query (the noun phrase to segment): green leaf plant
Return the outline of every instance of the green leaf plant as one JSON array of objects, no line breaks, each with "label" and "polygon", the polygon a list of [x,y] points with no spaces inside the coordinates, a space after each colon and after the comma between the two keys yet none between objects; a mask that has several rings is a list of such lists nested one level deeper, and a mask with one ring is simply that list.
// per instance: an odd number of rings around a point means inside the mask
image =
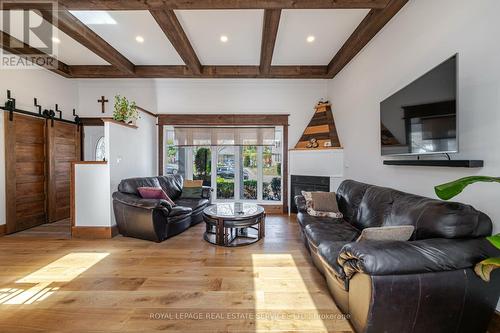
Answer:
[{"label": "green leaf plant", "polygon": [[122,121],[128,123],[138,119],[139,115],[137,110],[137,106],[135,101],[129,102],[127,98],[116,94],[115,99],[113,118],[118,121]]},{"label": "green leaf plant", "polygon": [[[450,182],[435,186],[435,192],[438,197],[443,200],[448,200],[459,194],[468,186],[477,182],[496,182],[500,183],[500,177],[476,176],[469,176],[471,177],[466,177]],[[490,279],[491,270],[492,271],[500,266],[500,257],[494,257],[492,258],[488,258],[476,264],[474,268],[475,273],[482,279],[489,283]],[[500,249],[500,233],[486,238],[490,243],[498,249]]]}]

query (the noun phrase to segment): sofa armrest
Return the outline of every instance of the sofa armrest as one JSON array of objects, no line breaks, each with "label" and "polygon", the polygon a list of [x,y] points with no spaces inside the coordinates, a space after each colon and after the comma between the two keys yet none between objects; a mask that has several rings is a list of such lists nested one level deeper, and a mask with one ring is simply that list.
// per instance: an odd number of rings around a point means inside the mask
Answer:
[{"label": "sofa armrest", "polygon": [[128,194],[117,191],[112,194],[113,199],[126,205],[133,206],[138,208],[151,209],[167,209],[169,212],[173,209],[169,202],[163,199],[144,199],[132,194]]},{"label": "sofa armrest", "polygon": [[411,274],[446,271],[469,268],[484,259],[491,256],[498,256],[500,252],[484,238],[475,239],[429,239],[409,242],[399,241],[368,241],[346,244],[339,253],[338,262],[343,268],[346,278],[350,278],[358,272],[374,276],[381,275],[394,275]]},{"label": "sofa armrest", "polygon": [[178,216],[188,214],[192,212],[192,208],[183,206],[173,206],[168,215],[170,217]]},{"label": "sofa armrest", "polygon": [[201,197],[205,199],[210,199],[211,197],[211,192],[213,192],[213,188],[212,188],[208,186],[202,186],[202,193]]},{"label": "sofa armrest", "polygon": [[306,213],[307,211],[306,205],[306,201],[304,197],[301,195],[297,195],[294,197],[295,203],[297,207],[298,212]]}]

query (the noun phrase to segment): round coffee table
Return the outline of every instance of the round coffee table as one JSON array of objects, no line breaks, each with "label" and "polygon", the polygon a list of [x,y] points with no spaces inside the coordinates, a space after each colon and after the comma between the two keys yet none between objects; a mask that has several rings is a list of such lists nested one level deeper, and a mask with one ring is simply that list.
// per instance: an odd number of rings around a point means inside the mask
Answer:
[{"label": "round coffee table", "polygon": [[230,247],[248,245],[256,242],[265,236],[265,212],[263,207],[252,203],[238,203],[233,202],[229,203],[218,203],[208,206],[203,211],[203,218],[206,224],[206,231],[203,238],[208,242],[215,245]]}]

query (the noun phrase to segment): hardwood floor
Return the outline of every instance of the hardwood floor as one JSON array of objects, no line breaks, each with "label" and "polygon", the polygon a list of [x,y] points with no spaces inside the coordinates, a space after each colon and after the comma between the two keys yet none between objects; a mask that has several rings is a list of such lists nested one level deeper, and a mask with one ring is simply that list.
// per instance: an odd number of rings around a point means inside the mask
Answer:
[{"label": "hardwood floor", "polygon": [[89,240],[18,237],[0,237],[0,332],[152,332],[157,331],[180,332],[259,332],[264,331],[297,332],[352,332],[350,325],[332,301],[323,278],[313,265],[301,241],[295,219],[282,216],[268,216],[265,239],[253,245],[239,248],[222,248],[213,246],[202,240],[204,225],[199,225],[173,238],[159,244],[120,236],[110,240]]},{"label": "hardwood floor", "polygon": [[65,219],[51,223],[46,223],[23,231],[11,234],[5,237],[17,237],[40,238],[65,239],[71,239],[71,223],[69,218]]}]

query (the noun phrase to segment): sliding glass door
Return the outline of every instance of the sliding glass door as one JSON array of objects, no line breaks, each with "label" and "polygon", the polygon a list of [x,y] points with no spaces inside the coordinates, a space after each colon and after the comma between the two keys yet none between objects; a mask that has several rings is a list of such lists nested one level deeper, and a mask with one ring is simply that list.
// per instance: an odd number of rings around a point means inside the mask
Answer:
[{"label": "sliding glass door", "polygon": [[235,183],[236,176],[235,171],[237,169],[236,160],[236,152],[234,146],[225,146],[223,147],[216,147],[215,149],[217,153],[216,158],[216,181],[215,185],[216,199],[222,200],[235,199],[235,191],[236,190]]},{"label": "sliding glass door", "polygon": [[203,180],[203,186],[212,186],[211,173],[212,168],[211,151],[211,147],[192,147],[193,164],[192,165],[192,175],[193,173],[192,179],[197,180]]},{"label": "sliding glass door", "polygon": [[282,172],[281,168],[282,158],[282,129],[278,126],[275,131],[275,144],[266,146],[248,145],[174,146],[174,129],[165,127],[164,154],[164,174],[181,174],[186,179],[203,180],[204,186],[210,186],[214,189],[212,200],[217,201],[248,201],[278,204],[282,204]]},{"label": "sliding glass door", "polygon": [[258,193],[259,169],[259,153],[260,147],[254,146],[241,146],[243,147],[238,147],[240,151],[240,177],[239,188],[241,189],[239,198],[242,200],[256,200],[259,198]]}]

